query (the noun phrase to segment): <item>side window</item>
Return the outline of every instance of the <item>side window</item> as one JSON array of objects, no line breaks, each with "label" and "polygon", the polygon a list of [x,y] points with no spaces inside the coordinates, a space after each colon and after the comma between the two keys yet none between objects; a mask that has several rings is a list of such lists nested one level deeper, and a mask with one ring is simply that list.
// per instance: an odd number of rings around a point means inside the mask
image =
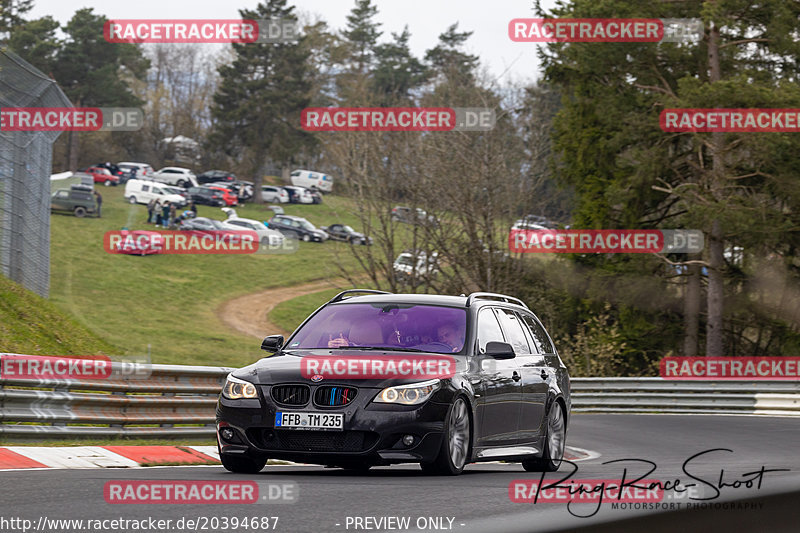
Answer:
[{"label": "side window", "polygon": [[477,324],[477,335],[478,339],[479,353],[485,353],[487,342],[506,342],[502,330],[492,309],[487,308],[480,311]]},{"label": "side window", "polygon": [[515,312],[505,309],[499,309],[497,314],[502,326],[504,332],[509,339],[508,341],[512,346],[517,354],[528,354],[532,353],[523,330],[523,326]]},{"label": "side window", "polygon": [[144,192],[148,192],[150,190],[150,186],[148,185],[142,185],[141,189],[143,193]]},{"label": "side window", "polygon": [[524,321],[528,327],[540,354],[555,354],[554,347],[553,347],[542,325],[532,316],[526,314],[522,316]]},{"label": "side window", "polygon": [[163,195],[165,193],[160,188],[154,187],[152,192],[155,194]]},{"label": "side window", "polygon": [[65,190],[59,190],[56,195],[56,198],[64,199],[69,197],[69,192]]}]

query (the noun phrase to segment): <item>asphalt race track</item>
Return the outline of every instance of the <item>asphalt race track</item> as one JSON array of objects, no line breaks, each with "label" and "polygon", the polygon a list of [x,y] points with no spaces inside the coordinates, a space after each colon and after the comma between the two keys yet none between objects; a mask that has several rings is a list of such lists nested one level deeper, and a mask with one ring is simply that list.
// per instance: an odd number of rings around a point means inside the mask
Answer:
[{"label": "asphalt race track", "polygon": [[[642,461],[653,461],[657,468],[645,478],[663,482],[679,480],[687,491],[679,496],[667,490],[662,503],[675,503],[675,511],[666,514],[664,509],[613,509],[610,501],[567,506],[563,503],[513,503],[509,497],[509,484],[516,479],[539,479],[537,474],[527,473],[517,464],[470,465],[460,477],[428,477],[415,465],[376,468],[364,474],[310,466],[268,466],[257,476],[239,476],[228,473],[221,467],[168,467],[129,469],[8,471],[0,473],[0,517],[28,518],[36,524],[42,516],[59,519],[145,518],[168,519],[207,517],[246,517],[279,516],[276,531],[299,532],[344,531],[537,531],[589,529],[600,531],[786,531],[800,531],[800,419],[742,416],[636,415],[574,415],[568,432],[567,445],[599,452],[601,456],[579,462],[573,480],[619,479],[627,466],[627,479],[639,477],[651,468]],[[105,502],[103,492],[105,481],[125,480],[217,480],[250,479],[269,483],[296,482],[300,492],[295,503],[255,505],[113,505]],[[409,517],[408,529],[395,529],[395,522],[377,521],[387,517]],[[689,496],[711,497],[701,508],[688,511]],[[570,465],[563,465],[560,471],[546,476],[549,481],[567,475]],[[755,482],[761,468],[789,470],[761,473],[761,488]],[[602,524],[610,520],[626,520],[616,524]],[[730,449],[696,455],[717,448]],[[196,531],[174,527],[168,531]],[[629,461],[609,464],[602,463],[622,459]],[[68,529],[51,529],[45,531],[72,531]]]}]

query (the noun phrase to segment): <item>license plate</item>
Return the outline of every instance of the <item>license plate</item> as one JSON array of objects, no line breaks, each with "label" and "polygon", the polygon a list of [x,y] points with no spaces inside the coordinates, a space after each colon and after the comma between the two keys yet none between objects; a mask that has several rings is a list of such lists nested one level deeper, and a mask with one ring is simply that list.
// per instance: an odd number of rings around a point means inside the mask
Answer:
[{"label": "license plate", "polygon": [[343,430],[343,425],[344,417],[343,413],[292,412],[276,412],[275,423],[275,428],[298,429],[333,430]]}]

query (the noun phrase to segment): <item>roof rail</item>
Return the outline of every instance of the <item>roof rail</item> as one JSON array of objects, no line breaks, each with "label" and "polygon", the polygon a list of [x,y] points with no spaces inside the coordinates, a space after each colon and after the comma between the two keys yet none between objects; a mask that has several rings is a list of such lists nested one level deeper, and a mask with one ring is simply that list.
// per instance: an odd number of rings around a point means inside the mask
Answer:
[{"label": "roof rail", "polygon": [[515,304],[528,309],[528,306],[520,299],[496,293],[486,292],[473,292],[467,298],[466,307],[469,307],[473,300],[482,299],[492,299],[514,304]]},{"label": "roof rail", "polygon": [[328,303],[333,303],[338,302],[344,300],[346,295],[356,293],[381,294],[392,294],[392,293],[385,291],[366,289],[350,289],[339,293],[335,297],[331,299]]}]

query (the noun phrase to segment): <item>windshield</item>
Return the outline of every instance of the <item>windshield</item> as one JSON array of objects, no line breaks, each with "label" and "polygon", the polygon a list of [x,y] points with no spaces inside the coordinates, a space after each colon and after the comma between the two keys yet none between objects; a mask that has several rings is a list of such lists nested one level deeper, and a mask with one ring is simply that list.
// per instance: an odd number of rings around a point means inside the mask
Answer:
[{"label": "windshield", "polygon": [[397,259],[397,263],[401,265],[412,266],[414,266],[416,262],[412,256],[408,255],[402,255]]},{"label": "windshield", "polygon": [[316,229],[314,225],[309,222],[305,220],[300,220],[302,221],[298,221],[301,228],[312,231]]},{"label": "windshield", "polygon": [[362,304],[331,304],[313,316],[290,340],[287,349],[318,349],[322,348],[363,349],[375,348],[419,351],[433,353],[460,353],[464,347],[466,324],[466,310],[444,306],[388,303]]}]

